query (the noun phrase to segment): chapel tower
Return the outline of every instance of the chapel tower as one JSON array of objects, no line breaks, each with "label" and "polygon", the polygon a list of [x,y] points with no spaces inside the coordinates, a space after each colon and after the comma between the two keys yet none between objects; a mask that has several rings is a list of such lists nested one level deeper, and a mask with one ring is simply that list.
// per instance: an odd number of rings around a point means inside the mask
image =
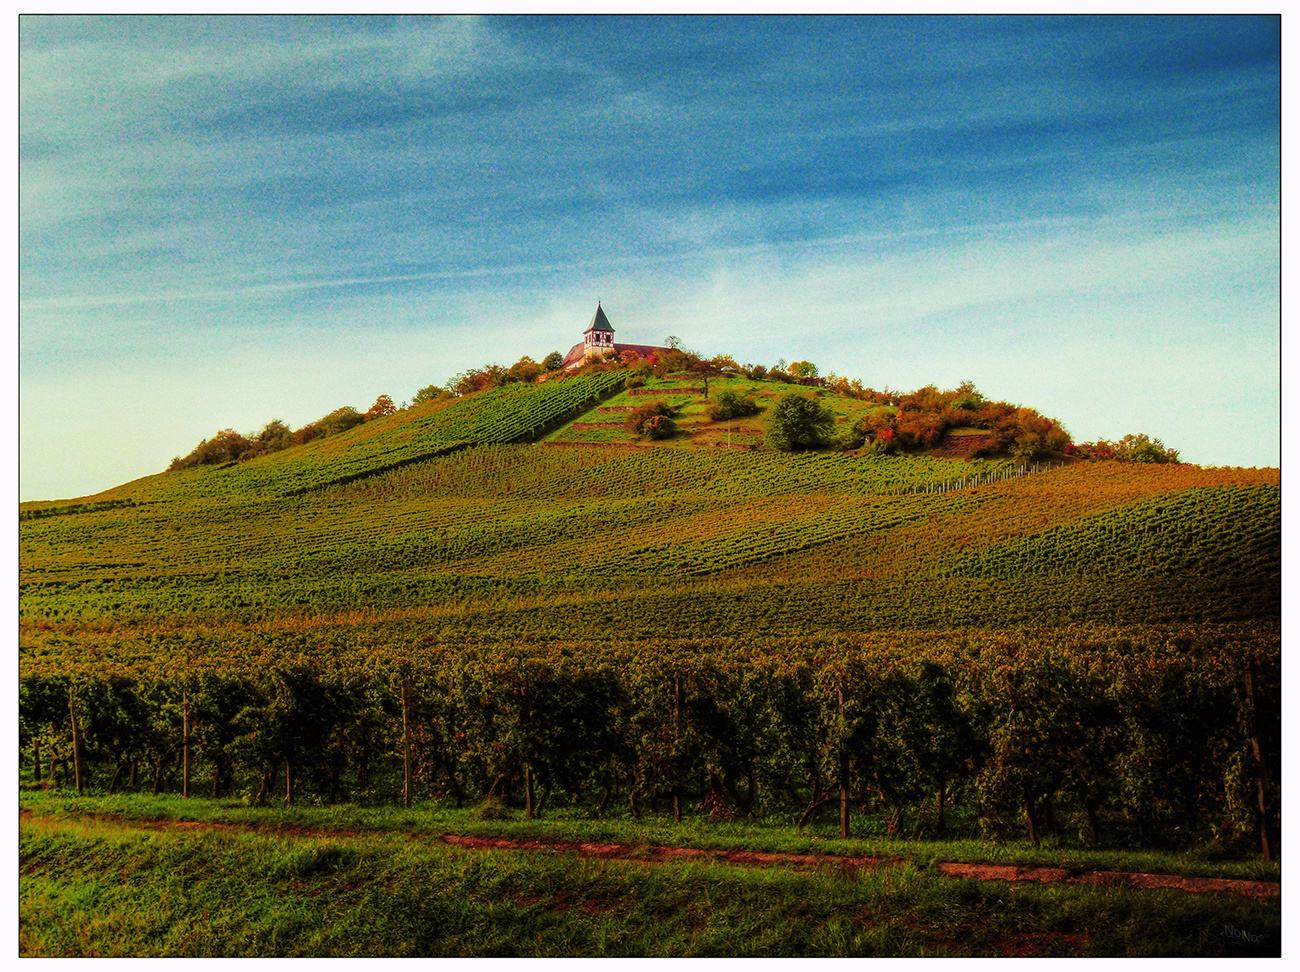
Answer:
[{"label": "chapel tower", "polygon": [[614,331],[601,307],[598,299],[598,306],[590,325],[584,333],[584,357],[590,358],[603,354],[606,350],[614,350]]}]

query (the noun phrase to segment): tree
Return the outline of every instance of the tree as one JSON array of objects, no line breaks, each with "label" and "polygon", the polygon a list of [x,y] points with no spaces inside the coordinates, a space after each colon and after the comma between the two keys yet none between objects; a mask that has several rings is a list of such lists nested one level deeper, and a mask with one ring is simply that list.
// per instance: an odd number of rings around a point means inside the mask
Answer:
[{"label": "tree", "polygon": [[1120,461],[1143,463],[1179,463],[1179,453],[1175,450],[1166,448],[1159,438],[1153,440],[1144,434],[1130,434],[1124,436],[1116,445],[1116,458]]},{"label": "tree", "polygon": [[332,411],[318,420],[314,423],[318,437],[324,437],[341,433],[365,422],[364,416],[351,406],[344,406]]},{"label": "tree", "polygon": [[450,397],[451,393],[440,387],[432,384],[419,389],[416,393],[411,404],[414,406],[441,399],[446,397]]},{"label": "tree", "polygon": [[723,365],[718,362],[716,358],[707,360],[697,358],[690,363],[690,370],[701,377],[703,384],[703,398],[708,399],[708,386],[710,377],[721,375],[723,370]]},{"label": "tree", "polygon": [[525,383],[530,383],[534,382],[543,369],[531,357],[524,355],[510,368],[507,374],[510,381]]},{"label": "tree", "polygon": [[564,357],[557,349],[548,354],[543,360],[541,367],[544,372],[549,372],[558,370],[563,366]]},{"label": "tree", "polygon": [[281,419],[271,419],[256,436],[256,442],[263,451],[271,452],[281,450],[292,443],[292,431]]},{"label": "tree", "polygon": [[665,340],[666,345],[669,349],[676,350],[680,349],[682,343],[680,338],[675,335],[669,335]]},{"label": "tree", "polygon": [[818,369],[816,365],[810,361],[793,361],[787,367],[787,373],[796,379],[813,378],[818,377]]},{"label": "tree", "polygon": [[392,415],[396,413],[396,408],[390,396],[385,394],[379,396],[375,402],[364,416],[364,421],[370,421],[376,418],[388,416]]},{"label": "tree", "polygon": [[822,445],[833,431],[835,416],[831,410],[819,402],[816,397],[792,393],[783,396],[773,409],[766,437],[769,445],[781,451],[790,451]]}]

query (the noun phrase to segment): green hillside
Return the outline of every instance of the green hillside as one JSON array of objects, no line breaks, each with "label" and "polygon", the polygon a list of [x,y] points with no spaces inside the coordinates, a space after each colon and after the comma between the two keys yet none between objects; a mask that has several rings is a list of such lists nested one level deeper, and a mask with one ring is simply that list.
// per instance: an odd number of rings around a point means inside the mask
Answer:
[{"label": "green hillside", "polygon": [[[731,423],[708,423],[698,390],[676,394],[686,434],[649,449],[621,428],[582,428],[683,388],[683,381],[663,381],[654,396],[634,396],[614,371],[534,386],[517,385],[411,409],[332,437],[251,461],[158,474],[70,504],[24,504],[20,509],[20,609],[25,631],[42,622],[147,621],[168,625],[328,614],[339,611],[429,613],[446,630],[544,631],[558,616],[599,638],[618,628],[672,636],[686,630],[725,636],[774,628],[791,633],[924,626],[1255,620],[1278,617],[1280,490],[1277,471],[1097,463],[1019,468],[1005,462],[700,448],[725,436],[760,440],[765,413]],[[740,391],[770,399],[788,388],[740,379]],[[825,396],[849,422],[864,404]]]}]

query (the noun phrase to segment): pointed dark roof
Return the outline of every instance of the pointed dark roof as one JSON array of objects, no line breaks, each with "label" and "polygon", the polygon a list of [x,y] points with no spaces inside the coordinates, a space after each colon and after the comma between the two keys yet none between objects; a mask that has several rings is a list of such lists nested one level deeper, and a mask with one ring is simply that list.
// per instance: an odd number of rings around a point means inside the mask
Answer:
[{"label": "pointed dark roof", "polygon": [[598,306],[591,323],[587,331],[605,331],[614,332],[598,300]]}]

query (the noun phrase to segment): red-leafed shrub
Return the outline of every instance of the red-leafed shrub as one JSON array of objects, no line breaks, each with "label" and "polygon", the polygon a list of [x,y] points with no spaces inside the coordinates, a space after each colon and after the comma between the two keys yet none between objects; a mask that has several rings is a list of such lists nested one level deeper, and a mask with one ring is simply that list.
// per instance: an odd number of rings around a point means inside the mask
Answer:
[{"label": "red-leafed shrub", "polygon": [[[629,414],[624,426],[626,430],[637,436],[647,435],[647,426],[653,418],[658,418],[670,419],[675,413],[675,409],[662,400],[656,400],[635,410]],[[663,431],[665,427],[660,424],[659,429]],[[662,433],[659,438],[667,437]],[[673,431],[677,430],[674,424]]]}]

